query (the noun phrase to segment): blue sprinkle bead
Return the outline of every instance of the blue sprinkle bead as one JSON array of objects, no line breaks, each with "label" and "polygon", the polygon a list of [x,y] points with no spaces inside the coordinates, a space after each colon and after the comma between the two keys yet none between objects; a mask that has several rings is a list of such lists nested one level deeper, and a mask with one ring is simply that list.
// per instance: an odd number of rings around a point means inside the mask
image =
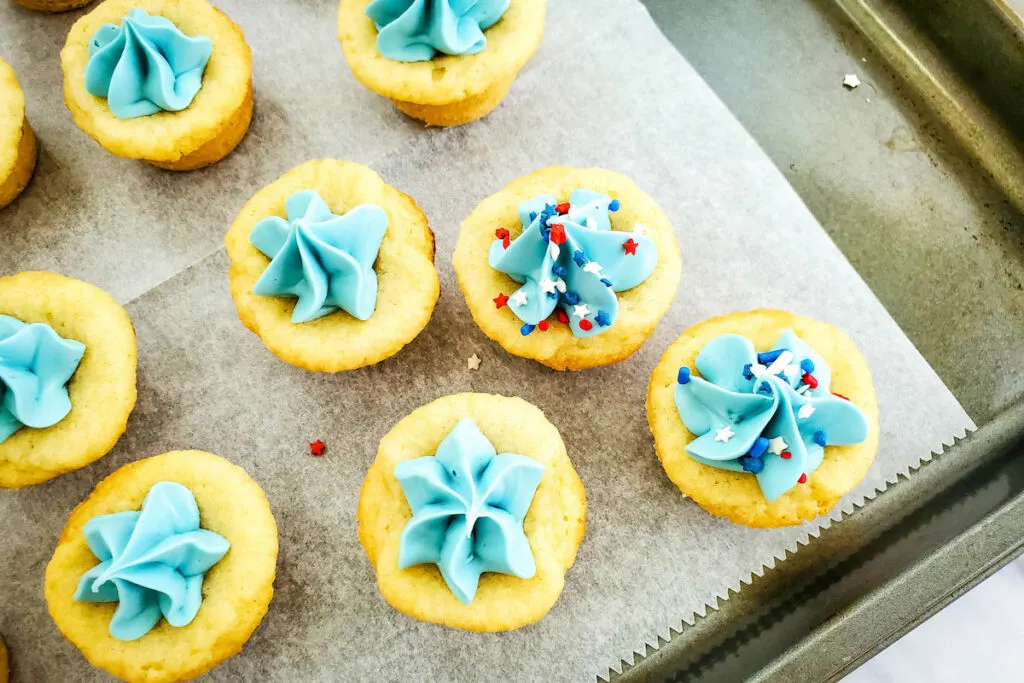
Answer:
[{"label": "blue sprinkle bead", "polygon": [[811,374],[815,371],[815,366],[812,360],[808,358],[804,358],[800,363],[800,367],[804,374]]},{"label": "blue sprinkle bead", "polygon": [[613,283],[611,281],[606,278],[601,278],[601,280],[600,280],[605,286],[610,288],[613,287]]},{"label": "blue sprinkle bead", "polygon": [[743,366],[743,377],[748,380],[750,380],[754,377],[751,369],[753,364],[748,363]]},{"label": "blue sprinkle bead", "polygon": [[567,276],[567,270],[563,267],[559,265],[555,264],[552,268],[552,272],[556,277],[563,278]]},{"label": "blue sprinkle bead", "polygon": [[824,431],[819,430],[814,433],[813,438],[814,442],[818,445],[824,448],[827,444],[826,437]]},{"label": "blue sprinkle bead", "polygon": [[573,259],[577,266],[581,268],[587,264],[588,260],[586,256],[582,250],[576,250],[573,256]]},{"label": "blue sprinkle bead", "polygon": [[758,457],[753,457],[749,456],[741,456],[738,460],[744,471],[754,474],[758,474],[764,469],[764,462],[762,458]]},{"label": "blue sprinkle bead", "polygon": [[749,456],[756,459],[760,458],[767,452],[769,445],[769,439],[763,436],[757,438],[754,443],[749,452]]},{"label": "blue sprinkle bead", "polygon": [[687,367],[681,367],[678,372],[677,379],[678,384],[684,385],[689,383],[691,375],[691,370]]},{"label": "blue sprinkle bead", "polygon": [[527,336],[533,332],[536,326],[531,324],[524,324],[521,328],[521,332],[522,336]]},{"label": "blue sprinkle bead", "polygon": [[613,212],[618,211],[621,205],[619,200],[615,199],[610,202],[608,206],[609,210]]},{"label": "blue sprinkle bead", "polygon": [[576,305],[580,303],[580,299],[579,295],[574,292],[568,291],[564,294],[565,301],[571,305]]},{"label": "blue sprinkle bead", "polygon": [[775,350],[756,354],[759,363],[767,366],[774,362],[787,349],[777,349]]},{"label": "blue sprinkle bead", "polygon": [[762,381],[762,382],[758,390],[761,394],[762,393],[769,395],[772,393],[772,388],[770,384],[766,381]]}]

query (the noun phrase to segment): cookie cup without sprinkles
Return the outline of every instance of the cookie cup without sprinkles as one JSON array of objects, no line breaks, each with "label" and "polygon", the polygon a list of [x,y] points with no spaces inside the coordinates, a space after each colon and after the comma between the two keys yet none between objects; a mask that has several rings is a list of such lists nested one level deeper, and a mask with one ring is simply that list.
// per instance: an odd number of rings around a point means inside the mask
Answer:
[{"label": "cookie cup without sprinkles", "polygon": [[[514,355],[533,359],[556,370],[577,370],[618,363],[635,353],[650,336],[676,294],[681,274],[680,254],[669,220],[655,201],[625,175],[598,168],[547,167],[518,179],[485,200],[463,221],[454,254],[453,261],[459,283],[473,318],[485,334]],[[521,285],[488,264],[488,255],[497,228],[506,228],[513,240],[523,232],[517,209],[522,202],[542,194],[553,194],[559,202],[567,202],[572,191],[581,188],[590,189],[621,201],[620,209],[610,215],[612,229],[630,233],[638,222],[646,227],[645,233],[658,248],[658,262],[649,278],[635,288],[615,293],[619,303],[618,318],[603,334],[587,338],[575,337],[567,325],[553,322],[548,330],[523,336],[521,332],[522,322],[508,307],[496,308],[494,298],[500,293],[509,294]]]},{"label": "cookie cup without sprinkles", "polygon": [[[442,397],[402,418],[381,440],[378,452],[362,486],[357,514],[359,539],[376,571],[379,589],[388,603],[405,614],[421,620],[470,631],[491,632],[516,629],[538,621],[552,608],[564,587],[564,575],[574,561],[585,530],[586,502],[584,488],[568,457],[558,430],[548,421],[541,410],[522,399],[486,394],[467,393]],[[440,443],[462,418],[471,418],[499,453],[517,453],[534,459],[547,466],[522,525],[536,564],[536,573],[530,580],[497,573],[482,574],[473,602],[465,605],[451,592],[435,565],[419,565],[399,570],[398,563],[401,534],[413,515],[393,470],[402,461],[435,454]]]},{"label": "cookie cup without sprinkles", "polygon": [[[73,25],[61,54],[65,102],[77,125],[110,152],[118,156],[142,160],[165,169],[181,171],[194,170],[217,162],[233,150],[246,134],[252,117],[252,65],[250,51],[241,29],[222,12],[203,0],[105,0]],[[213,43],[213,50],[203,75],[201,88],[189,106],[180,112],[165,111],[130,119],[120,119],[112,113],[105,98],[94,96],[85,89],[85,70],[89,60],[88,44],[96,32],[104,23],[118,24],[135,7],[171,20],[185,35],[209,37]]]},{"label": "cookie cup without sprinkles", "polygon": [[502,19],[485,31],[486,46],[480,53],[467,55],[438,55],[427,62],[401,62],[385,58],[377,48],[377,27],[364,11],[372,0],[341,0],[338,18],[338,35],[347,61],[355,77],[366,87],[392,100],[396,107],[408,116],[436,126],[458,126],[480,118],[494,109],[507,93],[519,71],[534,53],[543,35],[546,0],[513,0]]},{"label": "cookie cup without sprinkles", "polygon": [[[372,365],[395,354],[416,337],[429,321],[440,292],[438,275],[434,265],[434,239],[426,217],[411,198],[385,183],[372,169],[357,163],[320,159],[303,164],[261,190],[244,207],[227,234],[226,243],[230,261],[230,287],[241,321],[262,340],[270,351],[286,362],[312,371],[337,372]],[[308,322],[294,323],[290,320],[297,299],[254,295],[253,288],[271,260],[248,241],[254,225],[268,216],[286,217],[285,202],[293,193],[303,190],[316,190],[334,214],[341,215],[361,204],[378,204],[388,215],[388,226],[374,266],[378,281],[377,301],[372,316],[364,322],[341,310]]]},{"label": "cookie cup without sprinkles", "polygon": [[[865,476],[875,457],[879,439],[878,406],[869,368],[861,352],[846,334],[832,325],[779,310],[760,309],[711,318],[688,328],[668,349],[652,373],[648,389],[647,413],[658,457],[672,482],[688,497],[709,512],[746,526],[770,528],[800,524],[826,513]],[[791,330],[819,354],[831,369],[831,391],[845,396],[863,412],[868,424],[868,437],[856,446],[826,446],[823,462],[809,474],[806,483],[797,485],[772,502],[766,500],[753,474],[720,469],[699,463],[685,452],[686,444],[698,437],[688,431],[677,410],[674,394],[679,368],[686,366],[698,377],[694,362],[699,352],[709,342],[722,334],[737,334],[748,338],[759,352],[768,350],[786,330]]]},{"label": "cookie cup without sprinkles", "polygon": [[[100,482],[86,500],[73,510],[45,572],[45,594],[49,611],[61,633],[76,645],[90,663],[130,682],[160,683],[190,680],[239,652],[262,619],[272,599],[278,549],[278,535],[275,520],[263,490],[244,470],[221,457],[201,451],[174,451],[125,465]],[[76,602],[73,597],[82,575],[99,563],[87,544],[82,528],[95,516],[140,509],[146,494],[159,482],[177,482],[191,491],[199,508],[201,528],[215,532],[230,541],[228,553],[203,576],[202,604],[193,621],[183,627],[173,627],[162,618],[152,630],[134,641],[120,641],[111,636],[108,628],[118,603]]]},{"label": "cookie cup without sprinkles", "polygon": [[48,272],[25,272],[0,279],[0,315],[8,315],[26,323],[47,323],[62,337],[85,344],[85,354],[67,386],[72,409],[61,421],[45,429],[22,428],[0,443],[0,488],[18,488],[41,483],[68,471],[81,468],[109,452],[126,429],[128,418],[135,405],[137,352],[134,328],[124,308],[102,290],[88,283]]},{"label": "cookie cup without sprinkles", "polygon": [[26,117],[24,95],[13,69],[6,61],[0,58],[0,209],[12,202],[26,187],[34,171],[37,159],[37,141]]}]

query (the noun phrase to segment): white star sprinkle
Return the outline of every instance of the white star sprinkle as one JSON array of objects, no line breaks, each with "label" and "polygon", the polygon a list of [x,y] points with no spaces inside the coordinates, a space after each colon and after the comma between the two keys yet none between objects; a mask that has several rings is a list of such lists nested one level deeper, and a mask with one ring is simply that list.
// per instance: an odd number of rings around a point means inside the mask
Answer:
[{"label": "white star sprinkle", "polygon": [[475,353],[467,359],[467,365],[469,370],[478,370],[481,364],[481,360]]},{"label": "white star sprinkle", "polygon": [[573,307],[573,314],[579,318],[583,318],[588,315],[590,311],[589,307],[585,304],[578,304]]},{"label": "white star sprinkle", "polygon": [[517,290],[510,298],[513,303],[518,306],[523,306],[527,304],[528,298],[527,294],[522,290]]},{"label": "white star sprinkle", "polygon": [[544,276],[538,283],[539,288],[546,293],[554,293],[556,288],[556,283],[550,279]]},{"label": "white star sprinkle", "polygon": [[811,416],[815,411],[814,407],[809,403],[802,405],[798,412],[798,417],[801,419],[805,419]]},{"label": "white star sprinkle", "polygon": [[782,436],[778,436],[769,440],[768,453],[779,454],[785,451],[788,445]]},{"label": "white star sprinkle", "polygon": [[717,429],[716,432],[715,441],[728,442],[735,434],[728,425],[720,429]]},{"label": "white star sprinkle", "polygon": [[559,256],[560,252],[559,246],[552,241],[549,245],[549,254],[553,260],[557,260]]},{"label": "white star sprinkle", "polygon": [[644,235],[646,231],[646,226],[641,223],[636,223],[633,228],[633,233],[639,235]]},{"label": "white star sprinkle", "polygon": [[565,293],[567,291],[567,287],[565,281],[560,278],[554,283],[555,288],[561,293]]},{"label": "white star sprinkle", "polygon": [[603,268],[598,262],[594,261],[590,261],[585,264],[583,268],[584,272],[592,273],[599,276]]},{"label": "white star sprinkle", "polygon": [[855,74],[846,74],[842,83],[842,85],[851,90],[857,88],[861,83],[859,77]]}]

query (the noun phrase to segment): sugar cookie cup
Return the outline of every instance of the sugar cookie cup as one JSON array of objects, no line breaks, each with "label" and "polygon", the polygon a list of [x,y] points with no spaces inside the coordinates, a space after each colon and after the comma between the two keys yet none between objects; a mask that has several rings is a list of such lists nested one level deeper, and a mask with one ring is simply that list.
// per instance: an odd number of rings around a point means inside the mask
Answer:
[{"label": "sugar cookie cup", "polygon": [[37,158],[37,141],[26,117],[24,95],[13,69],[6,61],[0,58],[0,209],[9,204],[25,189],[34,171]]},{"label": "sugar cookie cup", "polygon": [[[783,311],[762,309],[710,318],[687,329],[666,351],[650,378],[647,400],[647,413],[658,456],[669,478],[687,496],[710,513],[750,527],[778,527],[798,524],[826,513],[865,476],[875,457],[879,439],[878,407],[870,371],[861,352],[846,334],[834,326]],[[812,363],[792,372],[798,395],[804,392],[803,384],[814,383],[816,397],[807,415],[793,406],[793,422],[808,432],[807,445],[818,438],[815,426],[804,420],[819,420],[823,414],[841,415],[847,426],[858,420],[849,405],[825,405],[829,403],[851,403],[862,415],[863,440],[853,445],[828,445],[829,429],[822,430],[823,460],[809,472],[795,471],[791,488],[769,502],[765,489],[748,466],[736,472],[705,464],[688,454],[687,447],[699,437],[685,426],[676,397],[677,387],[701,376],[697,366],[698,354],[721,335],[738,335],[750,341],[758,353],[767,353],[789,331],[818,356],[818,368]],[[773,445],[759,458],[781,458],[793,463],[792,444],[783,439],[776,449],[773,438],[765,443]],[[714,444],[740,437],[742,420],[736,419],[721,436],[712,426],[705,431]],[[817,391],[818,380],[798,379],[808,369],[823,379],[830,373],[831,381],[825,392]],[[745,365],[727,373],[727,382],[741,382],[734,374],[749,372]],[[760,435],[767,439],[777,435],[766,428]],[[764,371],[750,372],[760,381]]]},{"label": "sugar cookie cup", "polygon": [[50,13],[57,13],[82,8],[94,0],[12,0],[22,6],[33,10]]},{"label": "sugar cookie cup", "polygon": [[[473,318],[485,334],[514,355],[533,359],[556,370],[577,370],[612,364],[628,358],[647,340],[673,300],[682,274],[679,250],[668,219],[656,202],[627,177],[609,170],[549,167],[515,180],[504,189],[482,201],[462,223],[453,258],[457,278]],[[533,328],[511,311],[508,299],[522,284],[490,264],[489,257],[499,234],[509,245],[525,233],[518,211],[545,194],[567,208],[574,192],[583,188],[603,195],[603,215],[612,229],[604,235],[622,241],[613,246],[619,253],[608,256],[623,259],[621,266],[631,259],[642,259],[655,249],[657,261],[640,284],[616,293],[618,316],[598,334],[586,337],[611,319],[603,318],[597,322],[592,309],[586,321],[573,317],[574,307],[557,308],[551,318]],[[582,261],[562,263],[569,270],[589,267]],[[588,327],[586,334],[580,332],[579,324]],[[606,282],[598,272],[594,281]],[[554,291],[540,296],[558,296]]]},{"label": "sugar cookie cup", "polygon": [[[190,680],[239,652],[265,614],[272,599],[278,549],[278,533],[273,513],[261,487],[241,468],[216,455],[199,451],[175,451],[127,464],[99,483],[91,494],[71,514],[45,573],[45,595],[50,613],[61,633],[80,650],[90,663],[125,681],[153,683]],[[148,633],[134,640],[119,640],[110,635],[110,622],[118,603],[79,602],[73,598],[83,574],[96,566],[98,560],[88,546],[83,530],[87,522],[99,515],[139,510],[149,490],[159,482],[174,482],[190,489],[198,506],[201,527],[230,541],[228,552],[203,577],[202,602],[192,622],[177,628],[161,619]]]},{"label": "sugar cookie cup", "polygon": [[[219,161],[239,144],[249,127],[253,109],[251,53],[241,29],[222,12],[203,0],[105,0],[73,24],[61,54],[65,102],[79,127],[110,152],[118,156],[141,160],[165,169],[183,171],[198,169]],[[104,24],[119,25],[134,8],[168,19],[186,36],[206,36],[214,45],[202,76],[202,86],[189,105],[181,111],[163,111],[135,118],[119,118],[112,113],[107,99],[93,95],[86,88],[86,68],[89,62],[89,43]]]},{"label": "sugar cookie cup", "polygon": [[[586,502],[584,489],[568,457],[560,434],[539,409],[519,398],[467,393],[444,397],[418,409],[399,421],[382,440],[362,487],[358,509],[358,536],[377,574],[378,586],[387,602],[402,613],[421,620],[470,631],[487,632],[513,630],[538,621],[551,609],[563,589],[565,572],[572,566],[585,529]],[[461,421],[471,419],[498,453],[517,453],[545,466],[522,525],[536,566],[532,579],[491,572],[481,574],[474,598],[467,604],[456,597],[434,563],[398,568],[403,531],[414,515],[395,473],[396,466],[416,458],[435,455],[441,443]]]},{"label": "sugar cookie cup", "polygon": [[371,0],[341,0],[338,19],[338,34],[346,59],[356,78],[366,87],[389,99],[406,115],[434,126],[457,126],[479,119],[491,112],[506,95],[519,71],[534,53],[542,37],[547,0],[512,0],[502,19],[485,31],[486,47],[476,54],[456,55],[438,55],[428,61],[404,62],[387,59],[377,48],[378,31],[373,21],[365,13]]},{"label": "sugar cookie cup", "polygon": [[[372,365],[395,354],[418,335],[429,321],[440,292],[438,275],[434,265],[434,238],[426,217],[411,198],[385,183],[373,170],[357,163],[329,160],[307,161],[261,190],[244,206],[225,237],[230,264],[230,289],[243,323],[258,336],[272,353],[288,363],[313,371],[336,372]],[[363,204],[377,205],[386,215],[386,228],[373,267],[376,277],[376,303],[368,319],[359,319],[342,309],[306,322],[292,322],[297,299],[257,294],[253,291],[272,260],[250,242],[254,226],[271,216],[288,217],[286,203],[294,194],[311,191],[317,193],[333,214],[342,215]]]},{"label": "sugar cookie cup", "polygon": [[108,453],[123,434],[136,400],[136,376],[137,354],[134,328],[124,308],[102,290],[88,283],[48,272],[25,272],[0,279],[0,315],[13,317],[24,323],[47,323],[60,337],[85,344],[85,353],[66,387],[71,403],[70,412],[53,426],[39,429],[24,427],[0,442],[0,488],[18,488],[42,483],[65,472],[81,468]]}]

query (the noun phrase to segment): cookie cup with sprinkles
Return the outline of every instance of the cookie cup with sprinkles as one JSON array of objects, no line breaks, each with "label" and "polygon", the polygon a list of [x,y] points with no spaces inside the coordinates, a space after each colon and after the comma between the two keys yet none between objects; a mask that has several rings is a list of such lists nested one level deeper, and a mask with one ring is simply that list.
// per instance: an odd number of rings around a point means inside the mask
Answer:
[{"label": "cookie cup with sprinkles", "polygon": [[56,13],[68,11],[80,8],[86,6],[94,0],[12,0],[22,6],[33,10],[50,13]]},{"label": "cookie cup with sprinkles", "polygon": [[453,258],[456,273],[471,314],[484,333],[514,355],[530,358],[556,370],[576,370],[612,364],[628,358],[647,340],[675,297],[681,274],[680,253],[669,220],[657,203],[626,176],[608,170],[549,167],[524,176],[485,200],[463,221]]},{"label": "cookie cup with sprinkles", "polygon": [[37,158],[37,144],[35,136],[26,116],[24,95],[14,71],[6,61],[0,58],[0,209],[12,202],[26,187],[34,171]]},{"label": "cookie cup with sprinkles", "polygon": [[[278,549],[276,522],[263,490],[243,469],[218,456],[200,451],[174,451],[128,464],[110,475],[72,512],[45,572],[45,594],[49,611],[61,633],[73,643],[92,664],[125,681],[153,683],[192,680],[238,652],[261,621],[272,599]],[[132,562],[132,552],[146,552],[147,563]],[[152,578],[141,589],[133,582]],[[175,552],[160,552],[171,545]]]},{"label": "cookie cup with sprinkles", "polygon": [[[519,71],[534,53],[543,35],[546,0],[481,0],[475,3],[452,3],[448,0],[432,3],[408,2],[401,0],[341,0],[338,19],[338,33],[345,57],[356,78],[369,89],[392,100],[396,107],[408,116],[436,126],[457,126],[479,119],[492,111],[506,95]],[[422,31],[422,26],[431,26],[432,30]]]},{"label": "cookie cup with sprinkles", "polygon": [[18,488],[41,483],[68,471],[81,468],[110,452],[126,429],[128,418],[135,405],[137,352],[134,328],[124,308],[102,290],[90,284],[53,273],[27,272],[0,278],[0,395],[5,396],[0,411],[0,488]]},{"label": "cookie cup with sprinkles", "polygon": [[230,287],[241,321],[260,338],[270,351],[286,362],[312,371],[337,372],[372,365],[393,355],[415,338],[429,321],[440,292],[437,272],[434,266],[434,239],[426,217],[411,198],[384,182],[372,169],[356,163],[321,159],[301,165],[263,189],[245,205],[228,232],[226,242],[230,265]]},{"label": "cookie cup with sprinkles", "polygon": [[391,606],[416,619],[471,631],[486,632],[512,630],[538,621],[553,607],[563,588],[565,573],[572,566],[585,529],[586,495],[558,432],[539,409],[519,398],[468,393],[444,397],[416,410],[398,422],[383,439],[361,489],[358,511],[358,536],[375,570],[380,591]]},{"label": "cookie cup with sprinkles", "polygon": [[680,490],[708,512],[750,527],[778,527],[798,524],[826,513],[867,474],[876,454],[879,434],[877,401],[868,365],[854,342],[835,326],[779,310],[763,309],[711,318],[689,328],[670,346],[651,375],[646,407],[658,457],[670,479]]},{"label": "cookie cup with sprinkles", "polygon": [[241,29],[228,16],[204,0],[105,0],[73,24],[61,53],[65,102],[77,125],[111,153],[126,158],[139,159],[165,169],[183,171],[201,168],[221,160],[239,144],[249,127],[253,109],[251,53]]}]

